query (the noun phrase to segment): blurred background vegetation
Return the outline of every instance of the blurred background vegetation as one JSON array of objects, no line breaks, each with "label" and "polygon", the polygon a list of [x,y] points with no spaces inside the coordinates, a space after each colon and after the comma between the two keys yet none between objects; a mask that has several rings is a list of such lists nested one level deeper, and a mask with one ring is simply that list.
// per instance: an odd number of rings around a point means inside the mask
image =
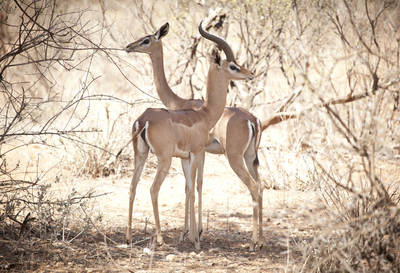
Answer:
[{"label": "blurred background vegetation", "polygon": [[239,61],[255,72],[256,78],[250,82],[235,82],[229,89],[228,104],[247,108],[264,123],[273,117],[280,117],[279,122],[265,130],[261,142],[260,170],[265,186],[283,190],[291,189],[318,191],[326,204],[327,214],[325,225],[341,223],[340,228],[329,234],[317,234],[314,241],[301,246],[304,256],[304,268],[316,272],[395,272],[400,263],[399,237],[400,127],[400,3],[394,0],[266,0],[226,1],[204,0],[193,1],[89,0],[56,1],[46,0],[3,0],[0,5],[0,215],[3,228],[0,237],[17,239],[21,237],[29,222],[36,223],[34,228],[40,236],[59,235],[69,222],[65,220],[74,206],[81,206],[96,195],[92,192],[82,193],[70,190],[55,200],[51,188],[60,181],[77,181],[81,177],[129,176],[133,166],[131,149],[126,149],[119,160],[114,156],[129,139],[132,122],[147,107],[163,107],[157,97],[149,57],[138,54],[127,55],[122,49],[129,43],[156,30],[167,21],[170,25],[170,32],[163,40],[167,80],[176,93],[185,98],[203,98],[208,63],[206,58],[210,45],[202,42],[197,31],[198,23],[205,17],[213,17],[211,31],[225,38],[231,45]]}]

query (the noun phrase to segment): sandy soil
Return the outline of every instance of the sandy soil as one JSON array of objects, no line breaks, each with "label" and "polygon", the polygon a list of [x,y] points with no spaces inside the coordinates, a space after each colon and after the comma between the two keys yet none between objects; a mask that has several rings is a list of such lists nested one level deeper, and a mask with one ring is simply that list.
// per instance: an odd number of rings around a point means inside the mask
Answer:
[{"label": "sandy soil", "polygon": [[[295,250],[297,245],[304,240],[310,240],[316,227],[311,224],[309,217],[319,211],[322,205],[315,192],[272,190],[264,191],[264,222],[265,246],[259,251],[250,253],[248,249],[251,235],[252,219],[251,199],[246,188],[234,174],[223,156],[209,155],[207,158],[203,191],[203,220],[204,230],[201,240],[201,251],[195,251],[193,245],[187,240],[182,243],[178,242],[184,219],[184,180],[180,170],[180,162],[175,158],[169,175],[162,186],[159,197],[161,223],[165,242],[164,246],[155,246],[153,242],[153,216],[149,191],[154,173],[153,163],[148,164],[139,183],[134,207],[133,244],[128,248],[124,243],[124,234],[127,217],[130,177],[119,178],[115,177],[95,179],[72,178],[67,185],[59,184],[61,190],[72,186],[81,193],[93,188],[98,193],[108,193],[92,201],[93,210],[90,214],[95,225],[91,232],[86,232],[69,242],[40,241],[32,238],[26,240],[23,248],[13,245],[8,247],[13,253],[5,251],[1,255],[9,256],[8,265],[3,268],[40,272],[226,272],[282,272],[301,267],[301,253]],[[95,223],[94,218],[99,212],[102,216],[102,221]]]}]

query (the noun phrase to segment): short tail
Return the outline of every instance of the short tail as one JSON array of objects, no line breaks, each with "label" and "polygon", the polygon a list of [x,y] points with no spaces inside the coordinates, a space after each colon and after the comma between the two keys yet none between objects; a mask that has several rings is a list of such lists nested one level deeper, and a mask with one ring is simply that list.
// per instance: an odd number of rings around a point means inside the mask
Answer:
[{"label": "short tail", "polygon": [[118,159],[118,158],[124,149],[132,142],[133,138],[132,138],[128,141],[129,142],[125,144],[119,151],[116,155],[116,159]]},{"label": "short tail", "polygon": [[134,124],[132,131],[132,137],[119,151],[116,155],[116,159],[117,159],[125,148],[132,142],[134,138],[136,138],[139,133],[144,129],[144,126],[141,126],[139,121],[136,121]]},{"label": "short tail", "polygon": [[256,120],[256,124],[252,123],[251,124],[252,131],[254,139],[254,144],[255,158],[253,164],[255,167],[259,166],[258,152],[258,148],[259,148],[262,131],[261,127],[261,123],[259,119],[257,117]]},{"label": "short tail", "polygon": [[256,126],[255,135],[256,140],[255,143],[255,149],[258,150],[260,143],[262,132],[263,132],[262,127],[261,121],[257,118],[256,117],[257,122]]}]

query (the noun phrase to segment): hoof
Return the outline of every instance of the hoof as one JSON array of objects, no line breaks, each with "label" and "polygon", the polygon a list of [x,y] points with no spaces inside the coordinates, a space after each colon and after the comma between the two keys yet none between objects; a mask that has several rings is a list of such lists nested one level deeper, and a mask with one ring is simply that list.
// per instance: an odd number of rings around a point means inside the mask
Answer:
[{"label": "hoof", "polygon": [[127,245],[130,245],[132,241],[132,240],[131,236],[127,235],[125,239]]},{"label": "hoof", "polygon": [[125,235],[127,236],[125,236],[126,244],[129,245],[130,245],[132,241],[132,232],[131,228],[127,227]]},{"label": "hoof", "polygon": [[196,250],[200,250],[200,238],[198,237],[194,237],[194,238],[189,235],[190,242],[191,241],[194,245]]},{"label": "hoof", "polygon": [[162,245],[164,244],[164,241],[162,236],[161,235],[157,235],[156,238],[157,245],[161,246]]},{"label": "hoof", "polygon": [[179,242],[183,242],[185,239],[189,231],[187,230],[184,231],[183,230],[180,236],[179,241]]},{"label": "hoof", "polygon": [[195,249],[198,251],[200,251],[201,247],[200,249],[200,243],[197,239],[194,243]]},{"label": "hoof", "polygon": [[259,251],[261,250],[264,244],[262,243],[264,242],[260,242],[260,241],[255,243],[253,242],[251,243],[249,249],[250,252],[254,252]]}]

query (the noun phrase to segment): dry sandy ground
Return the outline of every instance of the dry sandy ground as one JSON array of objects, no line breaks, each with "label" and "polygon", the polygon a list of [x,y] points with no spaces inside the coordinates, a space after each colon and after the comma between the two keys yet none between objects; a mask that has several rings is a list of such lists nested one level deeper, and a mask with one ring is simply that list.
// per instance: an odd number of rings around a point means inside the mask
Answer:
[{"label": "dry sandy ground", "polygon": [[[184,219],[184,181],[180,168],[180,162],[175,159],[169,175],[162,186],[159,197],[161,223],[165,242],[164,246],[156,246],[152,243],[153,225],[153,216],[149,191],[154,174],[151,162],[147,165],[137,189],[133,219],[133,245],[126,248],[124,234],[127,218],[130,177],[119,178],[115,177],[86,180],[79,178],[72,178],[68,185],[59,187],[73,187],[81,192],[92,189],[99,193],[108,193],[92,201],[93,210],[89,213],[95,226],[91,231],[84,233],[69,243],[61,241],[57,243],[31,240],[24,249],[13,248],[15,257],[22,257],[25,271],[46,272],[248,272],[279,272],[292,271],[294,266],[301,269],[301,253],[294,249],[304,240],[310,240],[316,227],[311,225],[310,216],[320,211],[321,205],[315,192],[265,190],[264,195],[264,222],[265,246],[258,252],[248,252],[252,225],[252,204],[247,189],[234,174],[223,156],[209,155],[207,158],[203,191],[203,218],[204,230],[201,241],[201,251],[196,252],[192,244],[187,240],[182,243],[178,241]],[[103,214],[102,221],[95,223],[94,218],[97,213]],[[21,264],[21,260],[14,262]]]}]

